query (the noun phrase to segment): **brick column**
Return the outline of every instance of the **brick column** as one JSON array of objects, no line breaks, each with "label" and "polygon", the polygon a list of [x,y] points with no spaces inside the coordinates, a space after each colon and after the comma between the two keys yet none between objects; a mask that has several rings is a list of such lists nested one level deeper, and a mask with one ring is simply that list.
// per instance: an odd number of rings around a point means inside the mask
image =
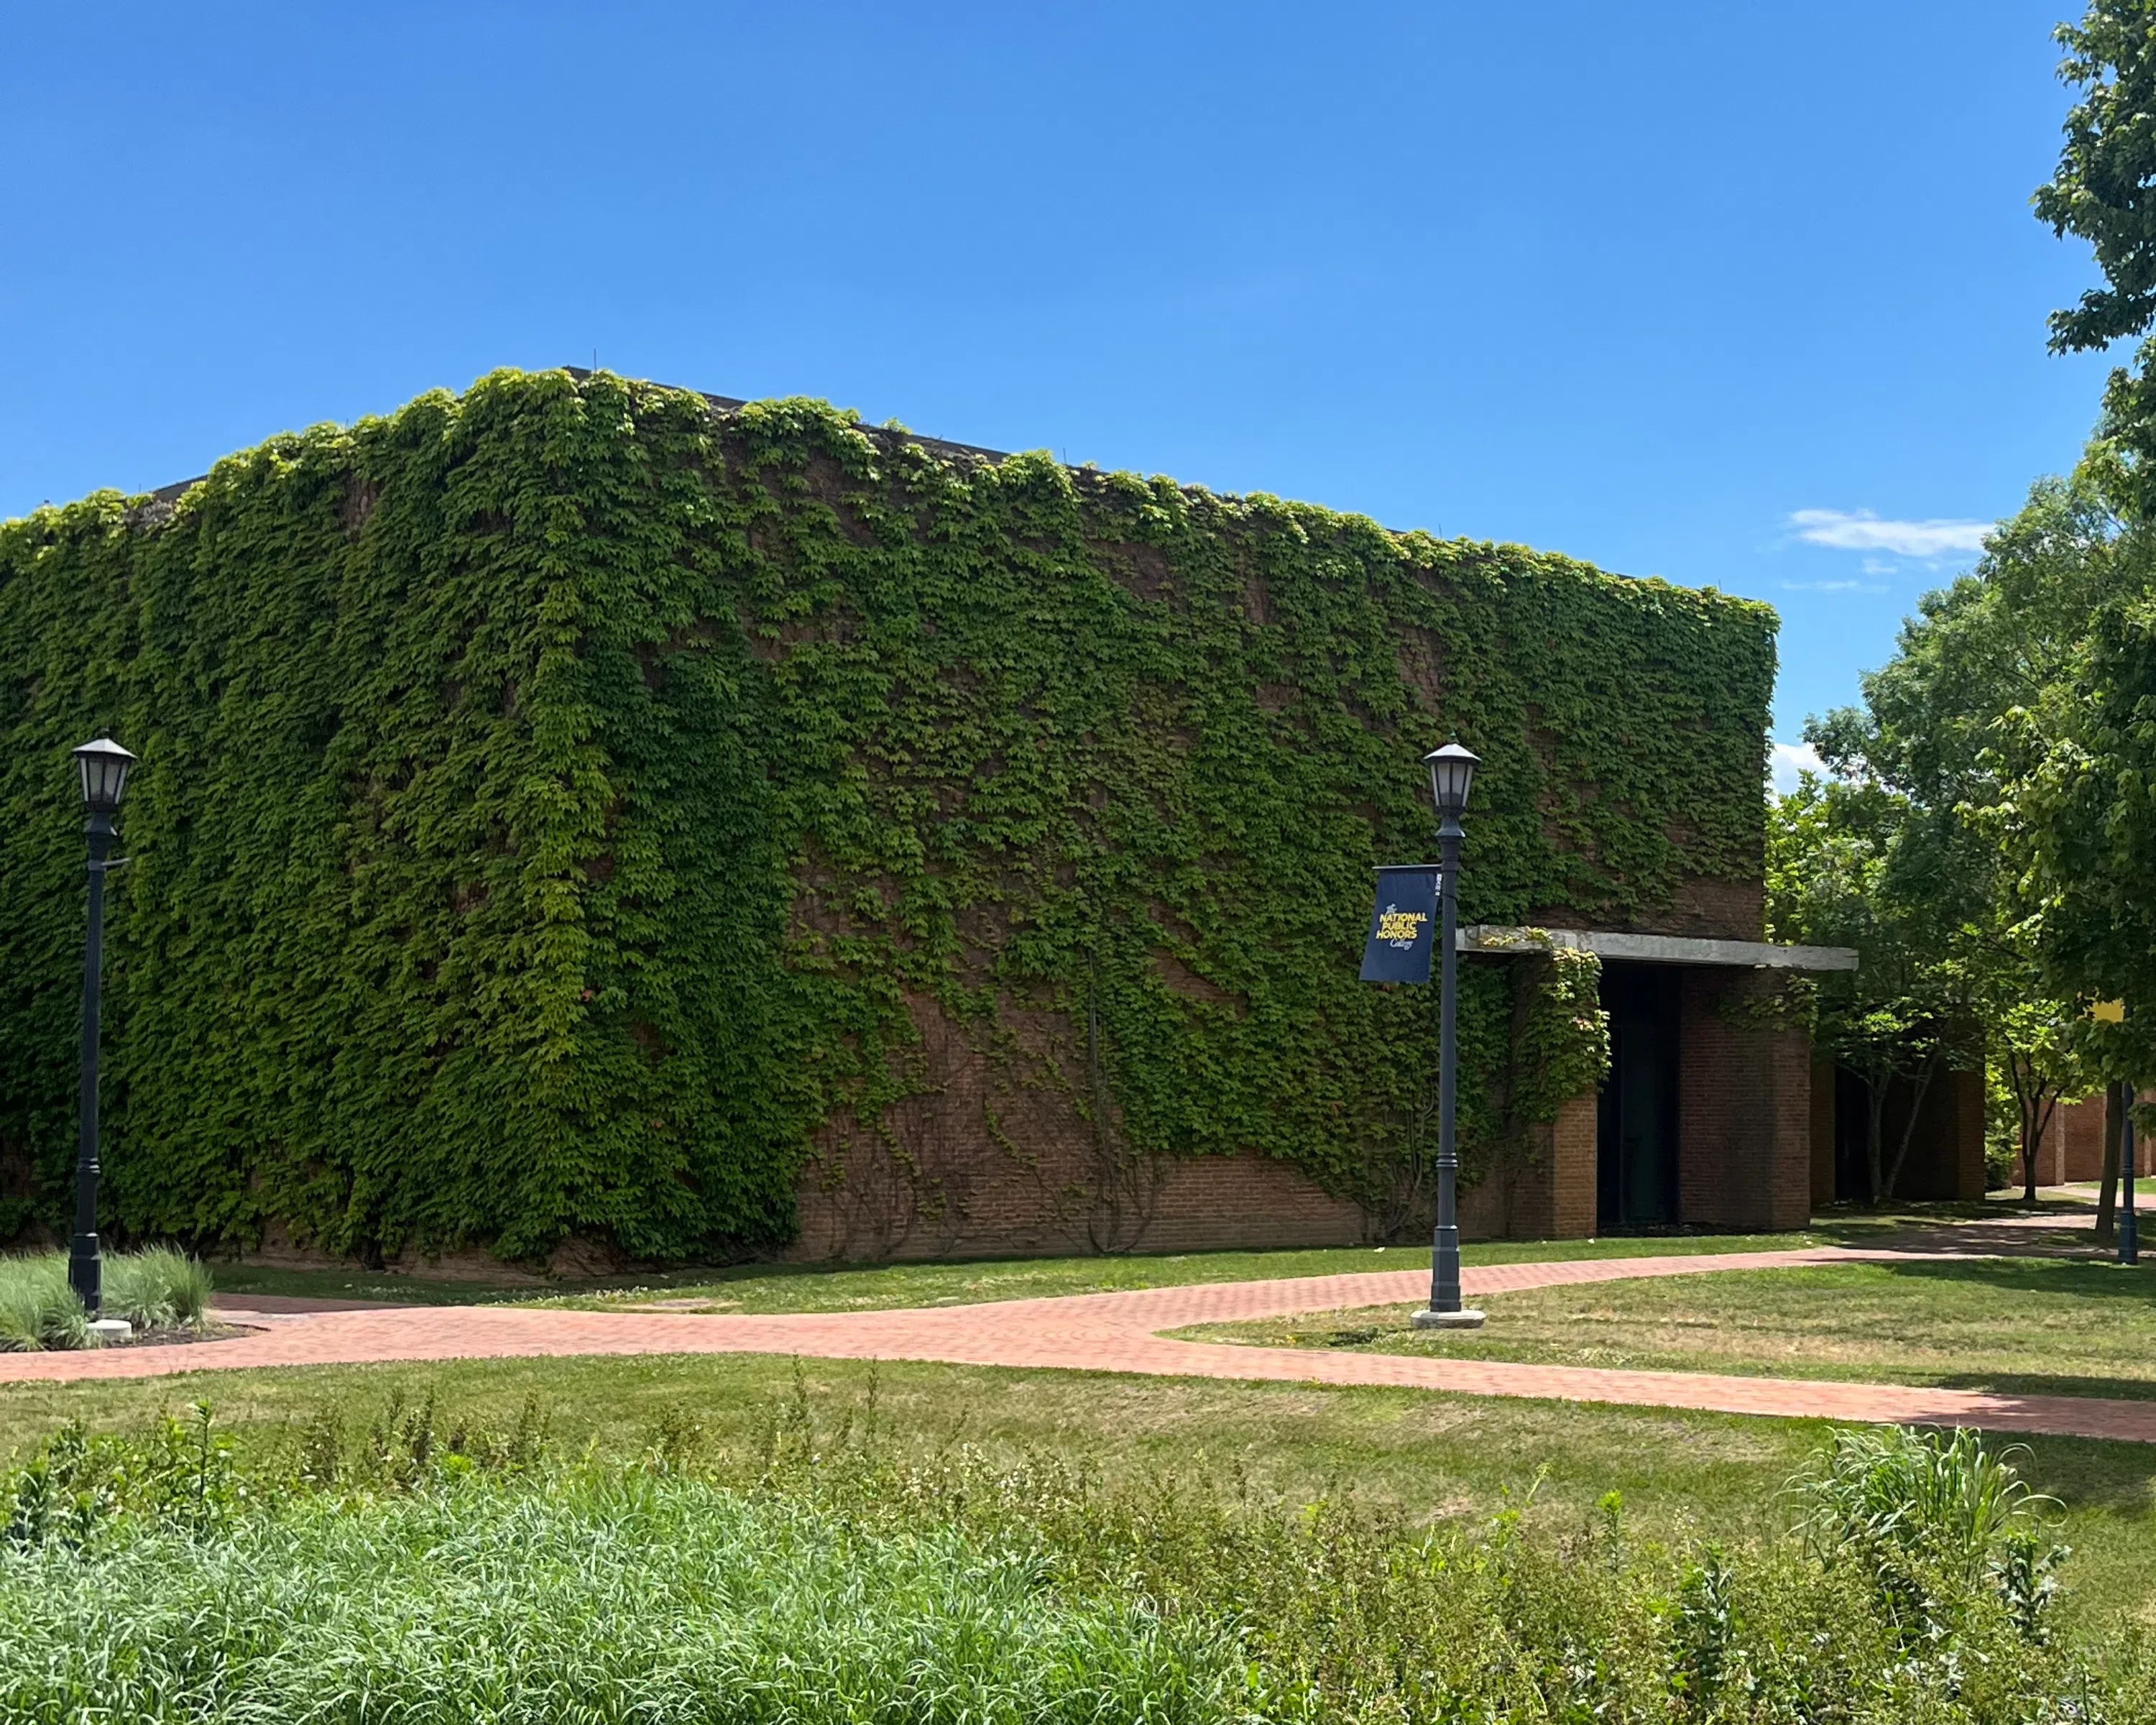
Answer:
[{"label": "brick column", "polygon": [[1597,1223],[1597,1097],[1590,1092],[1563,1103],[1557,1121],[1528,1127],[1523,1152],[1513,1161],[1496,1168],[1460,1198],[1460,1224],[1465,1238],[1560,1239],[1592,1237]]},{"label": "brick column", "polygon": [[1810,1219],[1812,1193],[1811,1071],[1808,1041],[1802,1030],[1755,1012],[1779,988],[1779,980],[1766,972],[1699,968],[1685,974],[1680,1014],[1679,1216],[1687,1224],[1740,1229],[1779,1230],[1802,1228]]},{"label": "brick column", "polygon": [[1943,1073],[1935,1082],[1946,1089],[1941,1101],[1950,1104],[1951,1163],[1953,1187],[1950,1195],[1958,1199],[1983,1199],[1988,1187],[1984,1158],[1985,1073],[1980,1066],[1974,1070]]},{"label": "brick column", "polygon": [[1598,1098],[1591,1092],[1563,1103],[1558,1120],[1548,1130],[1553,1191],[1551,1238],[1590,1238],[1595,1234],[1598,1218]]}]

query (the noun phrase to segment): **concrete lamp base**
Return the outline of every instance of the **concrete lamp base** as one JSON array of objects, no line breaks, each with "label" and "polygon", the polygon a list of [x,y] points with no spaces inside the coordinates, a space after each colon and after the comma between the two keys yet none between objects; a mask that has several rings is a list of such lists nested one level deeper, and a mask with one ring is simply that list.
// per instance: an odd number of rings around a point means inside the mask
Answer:
[{"label": "concrete lamp base", "polygon": [[1411,1317],[1411,1324],[1414,1329],[1471,1329],[1481,1327],[1485,1322],[1485,1314],[1481,1311],[1467,1309],[1452,1312],[1441,1312],[1429,1309],[1415,1311]]},{"label": "concrete lamp base", "polygon": [[132,1340],[133,1327],[127,1320],[115,1318],[100,1318],[90,1321],[87,1327],[89,1331],[100,1344],[127,1343]]}]

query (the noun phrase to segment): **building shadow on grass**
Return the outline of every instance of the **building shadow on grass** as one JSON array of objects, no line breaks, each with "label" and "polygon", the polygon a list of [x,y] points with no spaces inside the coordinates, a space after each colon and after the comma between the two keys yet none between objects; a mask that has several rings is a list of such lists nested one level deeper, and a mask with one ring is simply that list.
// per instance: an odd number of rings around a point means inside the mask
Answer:
[{"label": "building shadow on grass", "polygon": [[2079,1218],[2059,1222],[2046,1218],[2004,1224],[1945,1224],[1918,1229],[1896,1229],[1867,1238],[1848,1230],[1847,1245],[1863,1248],[1984,1255],[2003,1254],[2017,1257],[2099,1260],[2112,1250],[2110,1245],[2096,1240],[2092,1223]]},{"label": "building shadow on grass", "polygon": [[1999,1432],[1987,1435],[1986,1444],[1995,1450],[2016,1451],[2010,1458],[2032,1489],[2055,1498],[2067,1510],[2097,1511],[2144,1522],[2156,1505],[2156,1445],[2076,1437]]},{"label": "building shadow on grass", "polygon": [[[2156,1401],[2156,1379],[2070,1374],[1969,1372],[1956,1373],[1926,1373],[1925,1381],[1938,1388],[1982,1393],[2011,1399],[2067,1398],[2144,1402]],[[2156,1466],[2156,1445],[2149,1448],[2152,1466]]]},{"label": "building shadow on grass", "polygon": [[2070,1296],[2090,1301],[2102,1310],[2120,1312],[2144,1309],[2156,1312],[2156,1262],[2127,1269],[2104,1260],[2040,1257],[1973,1258],[1966,1259],[1918,1259],[1877,1260],[1877,1266],[1897,1278],[1984,1288],[2007,1296]]}]

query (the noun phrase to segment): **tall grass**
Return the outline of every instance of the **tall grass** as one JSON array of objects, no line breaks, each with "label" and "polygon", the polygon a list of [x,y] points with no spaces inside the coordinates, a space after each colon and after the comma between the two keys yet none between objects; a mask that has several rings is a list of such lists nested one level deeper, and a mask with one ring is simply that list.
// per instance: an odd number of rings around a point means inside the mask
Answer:
[{"label": "tall grass", "polygon": [[[541,1409],[495,1433],[420,1401],[359,1422],[326,1410],[250,1474],[204,1412],[134,1440],[65,1431],[0,1490],[0,1719],[240,1725],[552,1725],[557,1721],[992,1725],[1021,1720],[1111,1725],[2122,1725],[2156,1717],[2151,1665],[2131,1648],[2114,1658],[2015,1611],[1984,1558],[1927,1568],[1928,1614],[1914,1633],[1894,1574],[1876,1573],[1825,1528],[1762,1549],[1671,1548],[1631,1537],[1616,1495],[1571,1532],[1537,1527],[1517,1500],[1488,1522],[1426,1527],[1339,1502],[1283,1504],[1209,1476],[1104,1481],[1053,1456],[994,1460],[968,1446],[920,1454],[862,1408],[822,1418],[803,1392],[774,1409],[757,1453],[711,1460],[689,1410],[665,1420],[640,1462],[612,1466],[551,1459]],[[1902,1473],[1932,1507],[1896,1518],[1889,1468],[1865,1487],[1892,1525],[1994,1526],[1993,1556],[2022,1525],[1981,1506],[2026,1501],[2006,1461],[1968,1440],[1892,1440],[1931,1449]],[[1954,1493],[1925,1472],[1970,1474],[1980,1514],[1971,1523]]]},{"label": "tall grass", "polygon": [[[103,1256],[103,1315],[126,1319],[141,1328],[160,1329],[198,1326],[206,1320],[212,1289],[209,1273],[200,1261],[171,1246],[154,1246],[137,1251],[109,1252]],[[0,1256],[0,1352],[80,1348],[92,1345],[85,1311],[68,1283],[66,1255],[50,1250]]]},{"label": "tall grass", "polygon": [[1828,1565],[1860,1565],[1906,1632],[1927,1633],[1954,1599],[1973,1589],[1994,1591],[2025,1630],[2035,1634],[2067,1550],[2051,1538],[2045,1512],[2059,1507],[2020,1481],[2009,1451],[1989,1450],[1974,1430],[1934,1433],[1907,1427],[1841,1430],[1790,1487],[1802,1509],[1799,1529],[1815,1556]]},{"label": "tall grass", "polygon": [[305,1500],[281,1517],[246,1517],[214,1542],[162,1530],[121,1544],[92,1563],[49,1545],[0,1568],[0,1716],[10,1720],[367,1721],[547,1725],[565,1721],[831,1722],[1227,1725],[1245,1676],[1232,1642],[1212,1620],[1170,1620],[1139,1602],[1059,1590],[1042,1556],[1016,1543],[983,1544],[956,1528],[865,1529],[785,1498],[745,1499],[695,1481],[620,1473],[560,1478],[544,1493],[454,1488],[370,1502],[362,1513],[326,1497]]},{"label": "tall grass", "polygon": [[90,1345],[85,1312],[67,1282],[65,1257],[56,1252],[0,1256],[0,1351],[23,1351],[79,1348]]}]

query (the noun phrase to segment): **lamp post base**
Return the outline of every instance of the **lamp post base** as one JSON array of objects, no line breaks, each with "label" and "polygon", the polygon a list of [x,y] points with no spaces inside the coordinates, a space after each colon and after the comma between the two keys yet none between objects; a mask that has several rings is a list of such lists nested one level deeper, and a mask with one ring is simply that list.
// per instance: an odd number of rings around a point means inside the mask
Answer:
[{"label": "lamp post base", "polygon": [[1481,1327],[1485,1322],[1485,1314],[1481,1311],[1468,1309],[1448,1312],[1424,1308],[1411,1314],[1411,1326],[1416,1329],[1473,1329]]}]

